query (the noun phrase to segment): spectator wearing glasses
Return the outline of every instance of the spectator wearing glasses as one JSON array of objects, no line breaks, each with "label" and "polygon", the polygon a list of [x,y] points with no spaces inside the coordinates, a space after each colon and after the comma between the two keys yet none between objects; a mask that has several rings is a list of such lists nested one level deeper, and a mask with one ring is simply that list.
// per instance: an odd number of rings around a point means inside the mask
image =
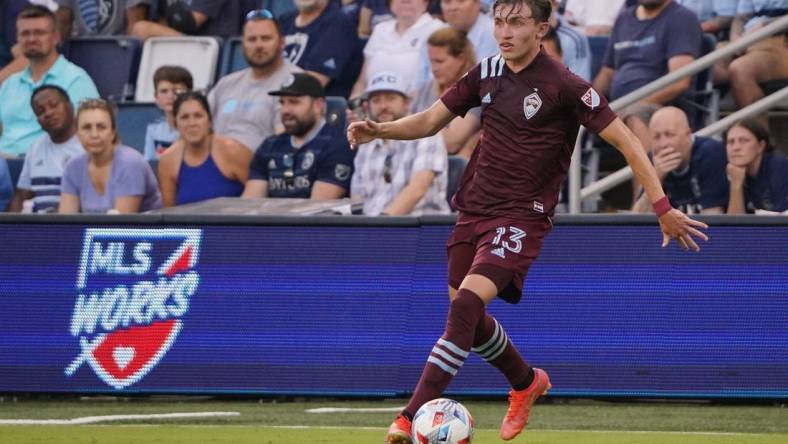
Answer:
[{"label": "spectator wearing glasses", "polygon": [[212,133],[212,119],[207,99],[201,92],[188,92],[179,95],[175,101],[173,108],[176,126],[181,136],[161,158],[158,169],[163,205],[168,207],[202,201],[217,197],[240,197],[247,179],[252,152],[234,140]]},{"label": "spectator wearing glasses", "polygon": [[77,136],[74,115],[74,109],[65,90],[55,85],[42,85],[32,93],[31,106],[45,134],[35,141],[26,155],[15,193],[8,211],[17,212],[23,211],[24,201],[31,200],[33,204],[32,213],[49,213],[58,211],[62,178],[65,165],[69,160],[83,154],[84,150]]},{"label": "spectator wearing glasses", "polygon": [[267,93],[280,87],[292,74],[303,70],[283,58],[284,39],[278,24],[269,10],[254,10],[247,13],[243,31],[243,55],[249,66],[248,68],[229,74],[220,79],[208,96],[212,114],[215,120],[214,127],[218,133],[236,140],[253,152],[267,137],[284,131],[279,119],[279,102]]},{"label": "spectator wearing glasses", "polygon": [[158,0],[151,16],[158,19],[154,20],[140,20],[132,26],[132,34],[140,38],[193,35],[218,36],[224,38],[235,36],[239,28],[240,10],[239,0]]},{"label": "spectator wearing glasses", "polygon": [[[360,145],[355,160],[355,169],[351,186],[352,196],[363,199],[363,214],[368,215],[399,215],[448,214],[450,210],[446,197],[447,185],[448,158],[442,135],[438,134],[430,137],[414,140],[395,140],[379,139]],[[405,85],[395,72],[382,72],[371,77],[365,93],[369,98],[370,119],[377,122],[389,122],[409,115],[409,102]]]},{"label": "spectator wearing glasses", "polygon": [[113,107],[102,99],[91,99],[82,102],[77,113],[77,134],[86,152],[68,161],[63,174],[59,212],[65,214],[80,213],[137,213],[161,208],[161,196],[158,189],[155,175],[141,153],[120,143],[117,133],[115,114]]},{"label": "spectator wearing glasses", "polygon": [[356,27],[349,18],[342,12],[341,7],[337,2],[326,0],[294,0],[298,13],[286,14],[279,19],[285,39],[285,58],[318,79],[325,90],[326,95],[348,97],[360,71],[363,60]]},{"label": "spectator wearing glasses", "polygon": [[268,93],[280,97],[281,117],[285,130],[284,134],[267,138],[257,150],[250,166],[249,177],[242,198],[272,197],[285,198],[338,199],[346,196],[350,185],[353,162],[353,155],[345,137],[325,122],[325,92],[319,81],[309,74],[297,73],[292,75],[280,90]]},{"label": "spectator wearing glasses", "polygon": [[30,62],[28,67],[22,71],[12,75],[0,85],[0,123],[3,132],[0,138],[0,154],[8,156],[17,156],[25,154],[35,140],[44,135],[30,105],[33,90],[44,84],[54,84],[64,89],[74,104],[85,98],[94,98],[99,96],[97,89],[89,75],[81,68],[71,63],[58,53],[56,48],[61,39],[55,25],[55,16],[49,9],[39,6],[30,6],[22,11],[17,18],[17,38],[23,54]]}]

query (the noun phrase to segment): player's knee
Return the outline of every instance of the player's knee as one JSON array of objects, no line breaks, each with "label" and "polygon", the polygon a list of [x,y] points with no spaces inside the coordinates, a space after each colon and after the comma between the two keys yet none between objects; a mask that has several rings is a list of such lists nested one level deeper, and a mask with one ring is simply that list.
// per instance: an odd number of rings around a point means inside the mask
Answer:
[{"label": "player's knee", "polygon": [[457,324],[464,329],[473,329],[478,321],[483,315],[485,308],[485,302],[475,293],[467,289],[460,289],[450,304],[449,315],[449,324]]}]

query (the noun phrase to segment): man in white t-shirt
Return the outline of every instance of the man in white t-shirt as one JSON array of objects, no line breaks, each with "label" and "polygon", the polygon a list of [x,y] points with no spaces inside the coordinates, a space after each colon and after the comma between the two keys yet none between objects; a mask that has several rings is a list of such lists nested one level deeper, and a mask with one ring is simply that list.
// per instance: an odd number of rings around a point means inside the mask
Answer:
[{"label": "man in white t-shirt", "polygon": [[570,24],[582,29],[588,36],[609,35],[615,22],[626,0],[567,0],[563,15],[564,19]]},{"label": "man in white t-shirt", "polygon": [[[444,19],[448,25],[455,29],[465,32],[469,41],[473,44],[477,61],[498,54],[499,50],[493,31],[494,26],[492,17],[482,13],[482,7],[481,0],[440,0],[441,7]],[[409,85],[411,89],[417,89],[421,87],[432,78],[429,59],[426,48],[422,52],[421,71],[413,85]]]},{"label": "man in white t-shirt", "polygon": [[399,74],[404,84],[410,86],[415,79],[419,75],[421,58],[425,50],[426,42],[433,32],[446,26],[445,23],[431,16],[427,11],[429,4],[429,0],[390,0],[390,6],[394,19],[382,22],[375,26],[369,40],[364,48],[364,65],[351,93],[351,98],[360,97],[370,77],[377,73],[385,71],[395,72]]},{"label": "man in white t-shirt", "polygon": [[[442,135],[439,133],[433,136],[416,140],[391,140],[377,139],[359,146],[354,162],[355,171],[351,183],[351,197],[363,199],[363,214],[368,215],[399,215],[448,214],[450,210],[446,197],[447,187],[448,158]],[[405,85],[395,72],[382,72],[371,77],[365,94],[369,97],[370,118],[378,122],[389,122],[408,115],[408,99]]]},{"label": "man in white t-shirt", "polygon": [[279,102],[267,93],[279,89],[292,73],[301,72],[302,69],[284,60],[283,54],[284,40],[277,23],[266,10],[250,11],[243,29],[243,54],[250,67],[227,75],[219,80],[208,96],[214,121],[214,129],[217,134],[235,139],[254,152],[267,137],[283,132],[283,128],[279,119]]},{"label": "man in white t-shirt", "polygon": [[56,212],[59,204],[61,180],[64,167],[68,160],[81,154],[84,150],[77,137],[73,106],[65,90],[56,85],[48,84],[39,87],[32,92],[31,105],[39,124],[46,134],[35,140],[26,155],[15,193],[9,205],[8,212],[21,212],[25,201],[32,200],[32,211],[38,213]]}]

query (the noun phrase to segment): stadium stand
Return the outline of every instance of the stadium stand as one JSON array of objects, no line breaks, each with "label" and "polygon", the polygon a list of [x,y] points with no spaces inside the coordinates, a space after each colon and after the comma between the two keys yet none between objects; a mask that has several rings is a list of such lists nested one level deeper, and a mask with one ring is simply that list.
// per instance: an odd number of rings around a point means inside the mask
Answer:
[{"label": "stadium stand", "polygon": [[451,198],[459,188],[461,181],[461,179],[468,162],[464,157],[458,156],[448,156],[448,174],[447,193],[446,198],[451,206]]},{"label": "stadium stand", "polygon": [[243,54],[242,41],[242,37],[234,37],[225,41],[222,50],[222,55],[219,75],[221,77],[231,73],[237,71],[247,68],[248,64]]},{"label": "stadium stand", "polygon": [[84,37],[71,39],[64,46],[63,51],[67,59],[86,70],[94,81],[101,96],[105,98],[120,101],[133,98],[134,88],[137,78],[143,44],[141,40],[132,37],[120,36],[104,36],[100,37]]},{"label": "stadium stand", "polygon": [[326,121],[330,124],[339,128],[345,129],[347,125],[346,116],[346,111],[348,108],[347,100],[343,97],[339,96],[326,96]]},{"label": "stadium stand", "polygon": [[221,46],[221,39],[214,37],[162,37],[148,39],[144,44],[136,86],[135,95],[135,102],[154,102],[154,88],[152,80],[155,70],[162,65],[179,65],[188,69],[191,73],[194,80],[194,88],[200,90],[206,90],[212,86],[215,81]]},{"label": "stadium stand", "polygon": [[146,128],[149,123],[161,116],[161,112],[155,103],[123,102],[118,103],[118,116],[117,121],[119,137],[123,143],[137,150],[142,153],[144,148]]},{"label": "stadium stand", "polygon": [[9,171],[11,178],[13,188],[16,189],[17,183],[23,167],[24,163],[24,158],[9,158],[6,159]]}]

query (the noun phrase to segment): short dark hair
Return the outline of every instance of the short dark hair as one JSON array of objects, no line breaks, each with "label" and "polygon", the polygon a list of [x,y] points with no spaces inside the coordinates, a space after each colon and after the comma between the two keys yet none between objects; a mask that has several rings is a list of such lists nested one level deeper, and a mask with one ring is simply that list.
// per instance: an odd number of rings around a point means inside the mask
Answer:
[{"label": "short dark hair", "polygon": [[[774,146],[771,144],[769,131],[766,126],[759,120],[755,118],[747,118],[736,123],[730,128],[737,127],[741,127],[753,134],[758,142],[764,141],[766,145],[764,152],[770,152],[774,150]],[[726,141],[727,139],[727,132],[726,134]]]},{"label": "short dark hair", "polygon": [[32,109],[36,96],[40,93],[47,90],[52,90],[58,93],[62,98],[66,102],[70,104],[70,99],[68,93],[64,89],[59,86],[52,84],[44,84],[34,89],[31,95],[30,103]]},{"label": "short dark hair", "polygon": [[181,84],[186,85],[187,89],[189,90],[193,89],[193,80],[192,76],[188,70],[182,66],[164,65],[156,69],[153,79],[154,87],[155,89],[161,81],[167,81],[174,84]]},{"label": "short dark hair", "polygon": [[40,18],[47,18],[51,20],[54,26],[56,23],[56,18],[54,13],[46,7],[38,5],[32,5],[24,8],[17,16],[17,20],[25,19]]},{"label": "short dark hair", "polygon": [[199,91],[189,91],[182,93],[177,96],[173,105],[173,115],[177,116],[179,111],[181,107],[186,101],[193,100],[197,101],[203,107],[207,114],[210,121],[212,121],[212,117],[209,104],[207,98],[205,94]]},{"label": "short dark hair", "polygon": [[507,5],[513,6],[526,4],[531,10],[534,20],[538,23],[548,21],[552,13],[552,5],[551,0],[496,0],[493,6],[493,12],[499,7]]}]

